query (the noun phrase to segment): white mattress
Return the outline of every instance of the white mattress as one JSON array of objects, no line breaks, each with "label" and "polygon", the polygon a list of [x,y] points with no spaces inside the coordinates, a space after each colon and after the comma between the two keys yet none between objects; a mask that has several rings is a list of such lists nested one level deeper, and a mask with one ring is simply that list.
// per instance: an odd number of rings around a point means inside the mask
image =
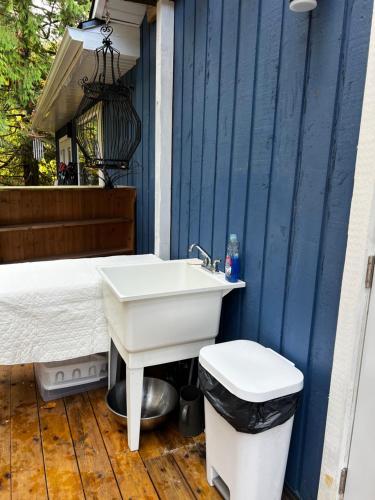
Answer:
[{"label": "white mattress", "polygon": [[118,256],[98,258],[61,260],[1,265],[0,270],[0,364],[59,361],[92,354],[108,350],[109,340],[103,305],[101,279],[96,267],[104,265],[110,265],[154,262],[160,260],[154,255],[139,255],[137,256]]}]

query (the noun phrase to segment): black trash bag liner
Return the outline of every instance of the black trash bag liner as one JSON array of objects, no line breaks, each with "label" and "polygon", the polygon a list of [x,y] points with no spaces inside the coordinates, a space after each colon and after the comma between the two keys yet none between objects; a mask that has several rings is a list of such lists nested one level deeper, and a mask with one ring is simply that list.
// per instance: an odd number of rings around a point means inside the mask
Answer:
[{"label": "black trash bag liner", "polygon": [[259,403],[249,402],[241,399],[234,395],[228,390],[199,363],[199,375],[200,387],[206,398],[220,415],[233,427],[239,432],[254,434],[260,433],[282,424],[288,420],[295,414],[300,393],[296,393],[267,401]]}]

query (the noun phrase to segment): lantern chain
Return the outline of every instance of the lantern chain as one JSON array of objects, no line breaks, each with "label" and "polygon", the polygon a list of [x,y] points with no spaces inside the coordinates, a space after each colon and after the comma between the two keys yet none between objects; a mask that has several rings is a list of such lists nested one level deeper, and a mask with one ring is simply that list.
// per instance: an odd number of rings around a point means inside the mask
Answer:
[{"label": "lantern chain", "polygon": [[108,26],[109,25],[111,20],[110,17],[110,13],[108,7],[108,0],[105,1],[104,17],[106,26]]}]

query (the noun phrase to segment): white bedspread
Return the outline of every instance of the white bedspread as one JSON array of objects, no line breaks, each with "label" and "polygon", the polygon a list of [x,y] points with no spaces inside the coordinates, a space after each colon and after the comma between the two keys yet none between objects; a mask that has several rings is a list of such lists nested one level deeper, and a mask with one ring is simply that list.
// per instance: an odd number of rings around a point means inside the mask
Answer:
[{"label": "white bedspread", "polygon": [[57,361],[88,355],[108,350],[109,340],[103,306],[101,280],[96,268],[102,265],[110,265],[154,262],[160,260],[154,255],[141,255],[137,256],[118,256],[98,258],[61,260],[2,265],[0,267],[0,364],[9,364]]}]

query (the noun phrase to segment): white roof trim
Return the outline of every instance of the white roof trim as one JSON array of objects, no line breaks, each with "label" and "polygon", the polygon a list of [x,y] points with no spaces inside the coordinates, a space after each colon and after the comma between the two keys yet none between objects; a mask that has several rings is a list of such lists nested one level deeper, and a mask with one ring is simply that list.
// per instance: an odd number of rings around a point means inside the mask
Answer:
[{"label": "white roof trim", "polygon": [[[77,40],[72,39],[69,32],[69,29],[66,29],[62,40],[47,78],[47,82],[39,99],[33,118],[33,127],[36,129],[43,129],[42,122],[52,104],[53,100],[57,97],[59,90],[72,72],[68,70],[73,67],[82,53],[83,47],[83,43]],[[63,78],[59,75],[60,71],[64,76]]]},{"label": "white roof trim", "polygon": [[[95,49],[102,44],[103,37],[100,33],[100,27],[89,30],[82,30],[74,28],[67,28],[65,32],[47,79],[47,82],[39,99],[33,118],[33,129],[54,132],[73,118],[83,95],[78,80],[86,75],[90,77],[94,68],[94,57]],[[114,47],[119,50],[121,55],[120,60],[121,72],[124,73],[133,67],[140,55],[140,43],[139,28],[112,23],[114,30],[112,37]]]}]

